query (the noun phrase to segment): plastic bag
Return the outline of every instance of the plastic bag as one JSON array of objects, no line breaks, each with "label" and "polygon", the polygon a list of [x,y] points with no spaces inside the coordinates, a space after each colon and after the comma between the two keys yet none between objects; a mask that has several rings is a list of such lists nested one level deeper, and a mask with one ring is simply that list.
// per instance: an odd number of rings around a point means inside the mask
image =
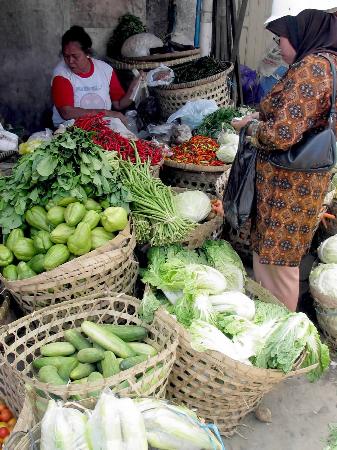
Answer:
[{"label": "plastic bag", "polygon": [[151,136],[155,137],[158,141],[166,143],[170,143],[171,139],[172,132],[174,125],[175,124],[167,124],[157,125],[150,124],[147,128]]},{"label": "plastic bag", "polygon": [[168,118],[167,123],[170,123],[178,119],[180,119],[182,123],[188,125],[192,130],[198,127],[201,123],[204,117],[214,112],[218,109],[217,103],[213,100],[197,99],[199,100],[189,101],[181,108],[173,114]]},{"label": "plastic bag", "polygon": [[42,131],[36,132],[31,135],[27,141],[28,142],[34,140],[38,140],[47,142],[52,140],[53,136],[53,133],[51,129],[46,128],[44,131]]},{"label": "plastic bag", "polygon": [[120,119],[113,117],[105,117],[104,119],[108,121],[108,125],[110,129],[118,133],[122,136],[128,139],[132,140],[136,140],[138,139],[136,135],[125,126]]},{"label": "plastic bag", "polygon": [[0,151],[13,151],[18,149],[18,137],[16,134],[6,131],[0,123]]},{"label": "plastic bag", "polygon": [[245,105],[254,105],[259,103],[261,99],[260,94],[259,84],[259,80],[257,72],[253,70],[246,66],[240,66],[240,69],[242,81],[243,99]]},{"label": "plastic bag", "polygon": [[179,145],[190,140],[192,136],[191,128],[187,125],[180,125],[174,124],[173,127],[172,131],[171,142],[174,144]]},{"label": "plastic bag", "polygon": [[247,126],[240,131],[239,147],[231,169],[226,189],[224,195],[223,203],[226,220],[234,229],[238,230],[251,216],[254,210],[255,192],[256,161],[257,149],[250,144],[245,135]]},{"label": "plastic bag", "polygon": [[137,108],[139,117],[140,117],[144,125],[146,126],[152,123],[156,123],[161,113],[160,106],[159,102],[157,98],[153,96],[149,96],[142,101],[141,102]]},{"label": "plastic bag", "polygon": [[173,81],[175,76],[173,70],[166,66],[162,64],[157,68],[148,72],[147,77],[147,83],[149,87],[166,86],[170,85]]}]

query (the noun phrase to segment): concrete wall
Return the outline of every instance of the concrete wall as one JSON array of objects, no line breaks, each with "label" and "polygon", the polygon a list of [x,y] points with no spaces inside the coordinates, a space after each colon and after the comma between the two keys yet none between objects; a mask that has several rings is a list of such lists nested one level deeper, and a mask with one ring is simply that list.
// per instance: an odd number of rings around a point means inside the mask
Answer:
[{"label": "concrete wall", "polygon": [[72,24],[83,25],[93,38],[94,48],[99,55],[104,55],[105,51],[106,40],[116,25],[118,17],[128,12],[139,16],[142,20],[146,21],[146,0],[0,0],[0,115],[5,118],[6,122],[26,127],[31,132],[47,124],[51,109],[50,82],[52,71],[59,58],[61,36]]}]

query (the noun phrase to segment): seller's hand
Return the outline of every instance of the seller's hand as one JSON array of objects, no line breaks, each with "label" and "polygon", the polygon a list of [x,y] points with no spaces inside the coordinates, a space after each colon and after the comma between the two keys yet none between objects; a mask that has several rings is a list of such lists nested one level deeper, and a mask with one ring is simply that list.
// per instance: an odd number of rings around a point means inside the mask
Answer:
[{"label": "seller's hand", "polygon": [[222,203],[220,200],[215,200],[211,202],[212,210],[215,214],[220,216],[224,217],[224,211]]},{"label": "seller's hand", "polygon": [[328,227],[327,219],[328,220],[336,220],[336,217],[332,214],[327,213],[323,213],[322,215],[321,213],[320,219],[325,229],[329,228]]},{"label": "seller's hand", "polygon": [[118,118],[126,127],[128,124],[127,119],[125,115],[117,111],[107,111],[107,114],[105,114],[109,117]]}]

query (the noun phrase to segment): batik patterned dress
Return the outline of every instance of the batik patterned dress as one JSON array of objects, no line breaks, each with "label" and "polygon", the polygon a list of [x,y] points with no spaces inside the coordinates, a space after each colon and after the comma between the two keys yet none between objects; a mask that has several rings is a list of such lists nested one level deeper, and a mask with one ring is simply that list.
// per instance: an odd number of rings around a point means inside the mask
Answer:
[{"label": "batik patterned dress", "polygon": [[[332,76],[329,61],[318,55],[308,55],[301,61],[293,65],[281,81],[276,84],[270,93],[261,103],[261,121],[253,137],[253,143],[259,147],[256,170],[257,208],[256,219],[253,223],[252,241],[254,251],[260,256],[260,263],[294,267],[299,265],[301,259],[309,250],[313,235],[317,227],[323,202],[331,177],[330,173],[314,173],[290,171],[277,168],[268,162],[268,153],[274,150],[286,150],[301,140],[304,132],[327,125],[327,119],[331,104]],[[335,55],[331,55],[336,66],[337,62]]]}]

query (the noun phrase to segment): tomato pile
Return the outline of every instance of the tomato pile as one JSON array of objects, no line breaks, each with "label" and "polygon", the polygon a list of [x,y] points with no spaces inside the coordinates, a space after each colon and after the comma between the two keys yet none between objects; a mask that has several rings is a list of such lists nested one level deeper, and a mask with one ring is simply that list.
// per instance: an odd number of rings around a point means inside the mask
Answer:
[{"label": "tomato pile", "polygon": [[151,165],[158,165],[161,161],[163,156],[161,148],[152,142],[142,140],[132,141],[122,136],[118,133],[110,129],[108,125],[108,121],[103,118],[104,116],[103,112],[96,115],[87,115],[77,119],[73,125],[86,131],[94,131],[93,140],[97,145],[99,145],[107,151],[115,151],[119,153],[124,160],[131,160],[132,163],[136,161],[135,151],[137,151],[142,162],[151,161]]},{"label": "tomato pile", "polygon": [[219,160],[216,155],[217,150],[219,149],[219,145],[217,141],[211,138],[199,135],[193,136],[190,140],[180,145],[174,146],[172,148],[173,155],[167,158],[176,162],[187,164],[203,165],[212,166],[222,166],[223,162]]},{"label": "tomato pile", "polygon": [[14,418],[12,413],[4,401],[0,400],[0,450],[3,448],[3,444],[12,431],[16,423],[16,419]]}]

